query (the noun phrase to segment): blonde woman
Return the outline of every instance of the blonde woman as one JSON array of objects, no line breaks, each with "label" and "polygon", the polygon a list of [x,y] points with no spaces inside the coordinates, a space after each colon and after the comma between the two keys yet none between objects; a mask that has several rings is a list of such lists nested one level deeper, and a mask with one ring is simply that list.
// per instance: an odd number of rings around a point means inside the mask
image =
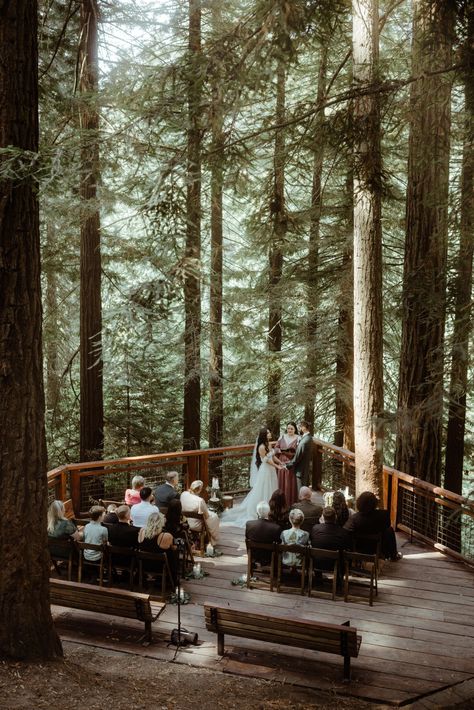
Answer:
[{"label": "blonde woman", "polygon": [[[160,511],[150,513],[145,526],[140,529],[138,536],[139,550],[146,552],[155,553],[164,552],[167,556],[169,565],[174,583],[176,583],[177,571],[177,554],[176,547],[173,543],[173,538],[170,533],[163,531],[165,521],[165,517]],[[160,571],[152,563],[144,566],[149,572]]]},{"label": "blonde woman", "polygon": [[[73,521],[66,518],[64,505],[62,501],[58,500],[54,500],[50,505],[48,509],[47,520],[47,529],[48,537],[64,540],[71,538],[75,540],[80,539],[81,535]],[[50,550],[55,557],[60,557],[64,555],[64,551],[59,548],[55,550],[54,547]]]},{"label": "blonde woman", "polygon": [[[206,522],[210,537],[210,541],[213,546],[217,543],[219,532],[219,519],[216,513],[209,511],[205,501],[200,495],[204,485],[202,481],[197,480],[192,482],[188,490],[183,492],[181,496],[182,511],[184,516],[189,512],[202,514]],[[200,520],[189,518],[188,521],[190,530],[201,531],[202,525]]]}]

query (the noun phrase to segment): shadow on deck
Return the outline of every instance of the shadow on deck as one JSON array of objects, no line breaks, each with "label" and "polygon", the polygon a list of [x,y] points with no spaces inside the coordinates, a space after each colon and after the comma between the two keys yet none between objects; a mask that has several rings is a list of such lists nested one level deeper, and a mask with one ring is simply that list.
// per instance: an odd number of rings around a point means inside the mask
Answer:
[{"label": "shadow on deck", "polygon": [[[407,705],[425,697],[424,707],[453,707],[464,699],[455,689],[474,685],[474,571],[399,534],[398,541],[404,557],[399,563],[386,563],[379,584],[379,595],[371,608],[366,598],[355,599],[346,604],[341,598],[334,602],[325,597],[304,597],[295,592],[278,593],[259,589],[249,590],[230,583],[246,571],[246,555],[242,529],[223,527],[219,547],[224,554],[218,558],[200,560],[209,576],[197,581],[185,581],[184,588],[191,594],[191,603],[182,607],[182,625],[188,629],[199,633],[200,645],[180,650],[167,646],[171,631],[177,625],[177,607],[169,605],[154,627],[155,644],[145,648],[136,642],[142,633],[142,624],[55,607],[54,614],[58,630],[63,639],[163,660],[179,662],[229,673],[288,683],[393,705]],[[352,682],[342,684],[342,658],[335,656],[241,639],[226,638],[226,656],[217,657],[216,636],[206,631],[202,606],[205,601],[227,606],[252,605],[256,611],[289,617],[294,616],[338,624],[349,620],[362,636],[360,656],[352,662]],[[430,696],[448,687],[453,695],[453,704],[437,705],[428,701]]]}]

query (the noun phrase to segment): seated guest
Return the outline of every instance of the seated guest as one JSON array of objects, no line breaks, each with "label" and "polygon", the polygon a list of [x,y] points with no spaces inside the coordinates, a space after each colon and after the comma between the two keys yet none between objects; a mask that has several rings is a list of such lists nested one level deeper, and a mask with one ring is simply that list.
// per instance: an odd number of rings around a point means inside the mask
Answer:
[{"label": "seated guest", "polygon": [[280,489],[276,489],[269,500],[270,511],[269,516],[269,520],[279,525],[281,529],[286,529],[290,527],[285,494]]},{"label": "seated guest", "polygon": [[145,525],[150,514],[158,511],[158,508],[153,503],[153,498],[152,489],[149,487],[143,487],[140,491],[139,495],[140,495],[141,502],[132,506],[131,509],[131,517],[133,525],[137,527],[142,527]]},{"label": "seated guest", "polygon": [[[209,511],[205,501],[200,495],[203,487],[203,481],[197,480],[192,482],[189,489],[181,494],[181,502],[184,517],[189,512],[202,513],[209,531],[210,539],[210,543],[214,546],[217,542],[219,531],[219,519],[216,513]],[[188,523],[191,531],[201,531],[202,525],[200,520],[189,518]]]},{"label": "seated guest", "polygon": [[154,492],[155,504],[159,507],[167,507],[171,500],[179,498],[179,494],[176,489],[179,482],[179,475],[177,471],[174,471],[167,473],[166,482],[156,487]]},{"label": "seated guest", "polygon": [[350,516],[354,514],[354,511],[348,508],[345,496],[343,492],[338,490],[333,493],[332,507],[335,511],[337,524],[342,528],[348,520]]},{"label": "seated guest", "polygon": [[[93,506],[90,510],[90,522],[84,527],[83,540],[85,543],[97,545],[107,543],[108,539],[108,529],[102,525],[105,514],[105,509],[101,506]],[[84,550],[83,552],[85,560],[92,561],[97,561],[101,559],[102,554],[100,551],[92,550]]]},{"label": "seated guest", "polygon": [[321,506],[321,509],[325,507],[326,504],[323,490],[319,484],[313,486],[312,491],[311,498],[311,502],[315,505]]},{"label": "seated guest", "polygon": [[108,540],[111,545],[130,548],[136,548],[138,543],[138,538],[139,528],[131,525],[131,517],[129,505],[123,505],[118,507],[116,511],[117,517],[117,524],[111,524],[108,529]]},{"label": "seated guest", "polygon": [[[352,550],[352,537],[349,531],[344,529],[337,524],[336,510],[332,507],[324,507],[322,516],[325,523],[318,523],[313,526],[310,535],[310,539],[312,547],[328,550]],[[332,562],[328,560],[329,564],[328,569],[332,567]]]},{"label": "seated guest", "polygon": [[[403,555],[397,551],[397,546],[395,534],[390,522],[390,516],[387,510],[377,509],[378,501],[376,497],[372,492],[366,491],[359,496],[356,503],[358,511],[348,519],[344,526],[345,529],[350,531],[355,539],[359,535],[381,534],[382,538],[382,555],[387,559],[394,561],[398,561]],[[374,550],[363,544],[358,544],[356,540],[356,550],[363,553],[373,554]]]},{"label": "seated guest", "polygon": [[174,539],[179,538],[183,538],[189,528],[189,526],[186,520],[182,515],[182,505],[180,499],[175,498],[171,500],[170,499],[165,517],[166,520],[164,530],[172,535]]},{"label": "seated guest", "polygon": [[299,493],[299,502],[292,505],[292,509],[300,509],[304,514],[304,521],[301,527],[309,533],[310,533],[314,525],[319,522],[322,512],[322,506],[313,504],[311,500],[312,492],[310,488],[306,486],[301,486]]},{"label": "seated guest", "polygon": [[[80,534],[74,522],[65,517],[65,511],[63,502],[59,500],[55,500],[50,505],[48,509],[47,520],[47,529],[48,537],[64,540],[71,539],[76,540],[80,539]],[[67,557],[64,551],[60,548],[55,548],[53,545],[50,549],[53,556],[58,558]]]},{"label": "seated guest", "polygon": [[114,524],[118,523],[118,517],[116,513],[117,507],[115,504],[112,504],[108,505],[106,514],[104,517],[103,523],[106,524]]},{"label": "seated guest", "polygon": [[[290,511],[289,516],[289,521],[291,524],[291,529],[281,531],[281,540],[283,544],[290,545],[294,544],[303,545],[307,544],[309,537],[309,533],[301,529],[302,524],[304,521],[304,513],[299,509],[295,508]],[[301,557],[298,553],[290,552],[284,552],[282,558],[282,564],[293,567],[301,567],[302,562]]]},{"label": "seated guest", "polygon": [[124,499],[126,504],[130,506],[141,503],[140,494],[140,490],[145,486],[145,480],[142,476],[138,475],[133,477],[131,484],[132,488],[125,491]]},{"label": "seated guest", "polygon": [[[245,537],[252,542],[270,544],[280,541],[281,528],[278,524],[273,522],[268,519],[270,507],[266,501],[259,502],[256,508],[258,520],[251,520],[246,523]],[[271,552],[263,550],[253,550],[252,557],[254,561],[264,565],[270,564],[271,558]]]},{"label": "seated guest", "polygon": [[[146,525],[140,529],[138,536],[138,543],[140,551],[155,553],[164,552],[167,557],[173,581],[176,585],[178,560],[176,547],[173,542],[173,538],[171,534],[163,530],[165,519],[162,513],[156,511],[149,515]],[[148,562],[143,566],[148,572],[161,571],[152,562]]]}]

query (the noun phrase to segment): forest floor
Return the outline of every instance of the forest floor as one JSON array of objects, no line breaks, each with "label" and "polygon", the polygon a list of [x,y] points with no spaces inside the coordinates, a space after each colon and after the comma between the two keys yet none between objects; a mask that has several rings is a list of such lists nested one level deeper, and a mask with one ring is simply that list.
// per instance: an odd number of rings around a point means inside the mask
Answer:
[{"label": "forest floor", "polygon": [[0,662],[0,707],[4,710],[32,710],[57,707],[63,710],[76,710],[81,707],[90,710],[205,710],[209,708],[267,710],[311,710],[316,707],[331,710],[364,710],[387,707],[336,695],[263,680],[234,676],[215,671],[166,662],[64,641],[65,662],[46,663]]}]

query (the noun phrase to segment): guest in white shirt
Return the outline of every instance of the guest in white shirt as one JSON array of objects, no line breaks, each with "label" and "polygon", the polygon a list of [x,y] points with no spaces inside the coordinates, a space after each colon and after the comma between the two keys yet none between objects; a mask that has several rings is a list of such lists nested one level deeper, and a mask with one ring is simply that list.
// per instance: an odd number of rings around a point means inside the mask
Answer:
[{"label": "guest in white shirt", "polygon": [[[182,512],[185,517],[187,512],[202,513],[209,532],[211,545],[215,546],[219,533],[219,519],[216,513],[208,510],[206,503],[200,496],[203,486],[203,481],[197,480],[192,482],[188,491],[184,491],[181,495]],[[201,521],[197,519],[189,518],[188,521],[190,529],[200,531],[202,527]]]},{"label": "guest in white shirt", "polygon": [[157,507],[151,503],[154,499],[152,489],[146,486],[141,489],[140,492],[141,502],[132,506],[131,509],[131,518],[134,526],[140,528],[146,525],[149,515],[154,512],[159,512]]}]

